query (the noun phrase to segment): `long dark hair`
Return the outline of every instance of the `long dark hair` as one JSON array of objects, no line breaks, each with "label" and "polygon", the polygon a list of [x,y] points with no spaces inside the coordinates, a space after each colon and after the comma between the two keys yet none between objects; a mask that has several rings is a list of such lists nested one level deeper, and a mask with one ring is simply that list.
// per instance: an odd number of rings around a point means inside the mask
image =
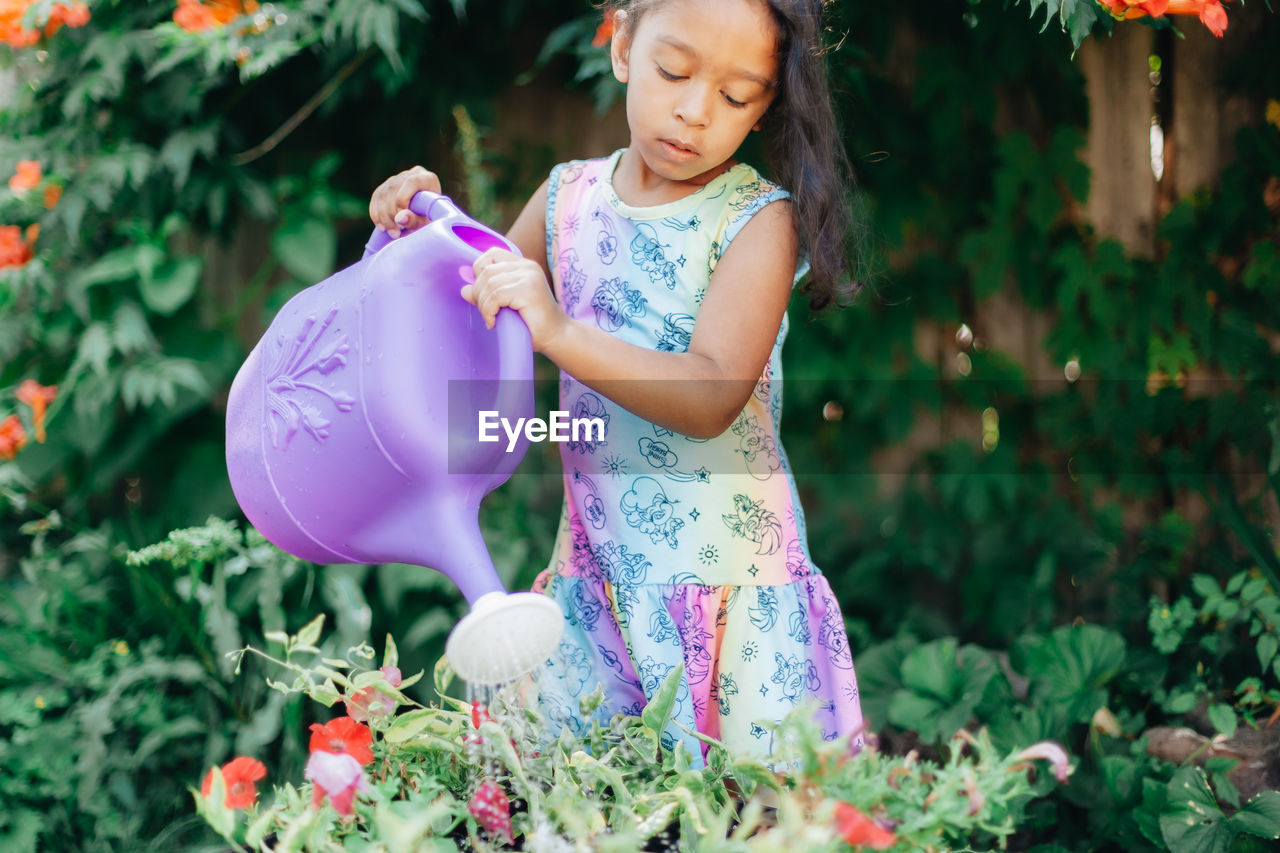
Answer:
[{"label": "long dark hair", "polygon": [[[795,228],[800,246],[810,264],[809,276],[801,286],[814,310],[847,303],[861,288],[859,251],[864,225],[854,217],[850,202],[855,189],[853,174],[840,136],[828,86],[822,39],[822,11],[827,0],[760,0],[771,10],[778,32],[778,79],[774,99],[765,115],[761,129],[771,178],[791,193]],[[632,30],[646,12],[658,6],[664,0],[613,0],[605,5],[627,13],[624,26]]]}]

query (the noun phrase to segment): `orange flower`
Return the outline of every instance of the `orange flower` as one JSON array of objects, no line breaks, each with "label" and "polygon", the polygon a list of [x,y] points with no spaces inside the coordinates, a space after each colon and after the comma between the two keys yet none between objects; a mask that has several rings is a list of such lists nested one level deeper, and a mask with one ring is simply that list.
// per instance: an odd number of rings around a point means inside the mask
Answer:
[{"label": "orange flower", "polygon": [[33,0],[0,0],[0,40],[17,49],[28,47],[38,42],[40,35],[39,31],[26,29],[22,25],[23,16]]},{"label": "orange flower", "polygon": [[22,160],[17,163],[14,175],[10,177],[8,183],[10,190],[16,193],[24,193],[38,186],[42,179],[42,171],[39,161],[31,160]]},{"label": "orange flower", "polygon": [[856,848],[866,848],[874,850],[886,850],[892,848],[897,842],[896,836],[881,826],[855,807],[845,802],[837,802],[835,814],[837,832],[845,842]]},{"label": "orange flower", "polygon": [[603,20],[597,29],[591,43],[593,47],[602,47],[609,43],[615,31],[615,23],[616,9],[610,8],[605,11]]},{"label": "orange flower", "polygon": [[1204,4],[1199,13],[1200,20],[1210,31],[1215,36],[1220,38],[1224,35],[1228,22],[1227,14],[1220,2],[1210,2]]},{"label": "orange flower", "polygon": [[10,460],[14,459],[17,453],[27,442],[26,434],[17,415],[9,415],[0,425],[0,459]]},{"label": "orange flower", "polygon": [[222,26],[243,14],[251,14],[259,8],[256,0],[208,0],[204,2],[197,0],[179,0],[172,19],[182,28],[191,32],[195,32]]},{"label": "orange flower", "polygon": [[[266,769],[262,763],[252,758],[242,756],[233,759],[221,768],[226,790],[224,804],[227,809],[237,809],[246,808],[254,803],[257,798],[256,781],[265,777]],[[202,781],[201,793],[203,797],[210,797],[212,790],[213,772],[211,768]]]},{"label": "orange flower", "polygon": [[35,236],[38,232],[38,226],[32,226],[27,229],[27,241],[23,240],[22,232],[18,225],[0,226],[0,269],[11,266],[16,267],[23,266],[33,258],[33,253],[30,244],[34,242]]},{"label": "orange flower", "polygon": [[219,25],[210,9],[197,0],[179,0],[172,19],[182,28],[190,32],[202,31]]},{"label": "orange flower", "polygon": [[[33,0],[0,0],[0,40],[15,48],[24,48],[37,44],[41,35],[40,31],[23,27],[22,20],[27,10],[32,4]],[[85,25],[90,19],[89,8],[82,2],[74,2],[69,5],[57,4],[51,10],[45,26],[44,35],[51,36],[64,24],[70,27],[79,27]]]},{"label": "orange flower", "polygon": [[31,407],[33,414],[33,423],[37,442],[44,443],[46,439],[46,434],[44,422],[47,406],[57,398],[57,386],[43,386],[30,378],[20,384],[16,392],[16,396],[19,401]]},{"label": "orange flower", "polygon": [[1205,26],[1217,37],[1222,37],[1227,25],[1227,15],[1222,5],[1223,0],[1098,0],[1115,18],[1127,20],[1149,15],[1155,18],[1161,17],[1165,14],[1176,15],[1197,15]]},{"label": "orange flower", "polygon": [[61,185],[49,183],[45,188],[43,192],[43,204],[46,209],[51,209],[57,204],[61,197],[63,191]]},{"label": "orange flower", "polygon": [[73,28],[84,26],[90,19],[90,13],[88,7],[82,2],[75,2],[70,5],[56,4],[52,9],[44,31],[45,37],[51,37],[63,25]]}]

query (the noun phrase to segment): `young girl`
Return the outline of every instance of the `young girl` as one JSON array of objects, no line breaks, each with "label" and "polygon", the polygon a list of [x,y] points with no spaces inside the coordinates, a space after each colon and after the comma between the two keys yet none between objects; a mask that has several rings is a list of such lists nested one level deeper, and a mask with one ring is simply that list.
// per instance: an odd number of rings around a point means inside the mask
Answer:
[{"label": "young girl", "polygon": [[[817,308],[831,301],[844,266],[848,189],[819,52],[821,0],[632,0],[616,5],[611,51],[614,75],[625,84],[630,146],[606,158],[560,164],[530,200],[508,234],[525,257],[493,249],[475,261],[476,282],[461,289],[491,327],[499,307],[516,308],[529,327],[534,347],[561,367],[561,408],[606,421],[604,441],[563,443],[565,502],[552,560],[534,587],[557,600],[567,617],[566,636],[541,677],[541,697],[552,723],[581,730],[580,700],[602,685],[606,699],[595,715],[603,722],[619,711],[636,715],[674,667],[684,666],[673,719],[663,736],[668,747],[683,742],[697,762],[705,750],[688,732],[701,731],[743,754],[769,755],[772,733],[760,723],[779,720],[799,704],[816,701],[818,718],[828,739],[852,735],[860,747],[861,714],[851,655],[839,606],[808,552],[803,514],[779,438],[781,349],[787,329],[785,310],[795,282],[808,270],[810,300]],[[371,219],[395,236],[422,223],[406,207],[417,190],[441,191],[437,176],[417,166],[382,183],[370,202]],[[733,158],[742,141],[755,129],[768,135],[776,171],[791,194]]]}]

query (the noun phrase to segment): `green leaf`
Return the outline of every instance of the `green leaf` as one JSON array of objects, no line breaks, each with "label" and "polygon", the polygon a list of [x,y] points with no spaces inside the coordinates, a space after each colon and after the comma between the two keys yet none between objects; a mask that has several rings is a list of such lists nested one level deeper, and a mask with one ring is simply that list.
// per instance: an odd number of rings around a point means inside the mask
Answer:
[{"label": "green leaf", "polygon": [[1222,594],[1222,589],[1217,579],[1209,575],[1201,574],[1194,574],[1191,578],[1192,587],[1194,592],[1202,598],[1207,598]]},{"label": "green leaf", "polygon": [[321,614],[312,620],[298,632],[296,639],[298,646],[315,646],[320,636],[323,626],[325,618],[325,614]]},{"label": "green leaf", "polygon": [[187,303],[196,292],[203,266],[203,259],[190,257],[166,260],[152,273],[142,275],[139,280],[139,289],[144,303],[154,312],[168,317]]},{"label": "green leaf", "polygon": [[1032,680],[1036,691],[1048,701],[1066,704],[1070,718],[1077,722],[1088,722],[1096,710],[1106,704],[1106,686],[1120,670],[1126,658],[1126,647],[1123,638],[1115,631],[1094,625],[1087,624],[1060,628],[1045,638],[1023,638],[1014,645],[1010,659],[1014,668]]},{"label": "green leaf", "polygon": [[320,282],[333,272],[336,258],[337,240],[336,227],[332,221],[311,216],[288,218],[274,234],[271,241],[272,252],[290,273],[305,282],[310,283]]},{"label": "green leaf", "polygon": [[653,696],[648,701],[641,712],[641,719],[645,727],[660,737],[671,718],[675,704],[677,693],[683,677],[684,667],[682,663],[672,669]]},{"label": "green leaf", "polygon": [[1208,715],[1211,722],[1219,733],[1232,737],[1237,729],[1238,721],[1235,712],[1231,706],[1220,703],[1210,704],[1208,711]]},{"label": "green leaf", "polygon": [[1237,831],[1269,839],[1280,839],[1280,792],[1268,790],[1258,794],[1250,800],[1230,819],[1230,823]]},{"label": "green leaf", "polygon": [[402,743],[413,738],[425,729],[439,716],[440,712],[434,709],[418,709],[397,715],[392,724],[383,735],[384,739],[390,743]]},{"label": "green leaf", "polygon": [[1264,633],[1258,638],[1256,650],[1261,667],[1265,670],[1271,663],[1276,654],[1278,648],[1280,648],[1280,641],[1275,634],[1269,633]]},{"label": "green leaf", "polygon": [[1167,785],[1168,798],[1160,820],[1162,837],[1172,853],[1227,853],[1233,833],[1209,787],[1204,773],[1199,767],[1189,766],[1178,771]]},{"label": "green leaf", "polygon": [[383,666],[394,667],[398,667],[398,650],[392,635],[388,633],[385,640],[384,651]]},{"label": "green leaf", "polygon": [[371,670],[356,675],[352,681],[352,685],[353,689],[358,690],[377,684],[386,684],[386,676],[379,670]]}]

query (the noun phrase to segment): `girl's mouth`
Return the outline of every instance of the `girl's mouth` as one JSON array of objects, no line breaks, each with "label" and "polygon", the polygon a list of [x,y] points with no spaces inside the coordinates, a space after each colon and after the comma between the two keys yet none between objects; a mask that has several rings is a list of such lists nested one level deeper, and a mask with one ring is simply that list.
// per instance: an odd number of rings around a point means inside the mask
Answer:
[{"label": "girl's mouth", "polygon": [[693,160],[698,156],[697,152],[676,142],[665,139],[659,140],[663,151],[668,158],[681,162],[687,162]]}]

